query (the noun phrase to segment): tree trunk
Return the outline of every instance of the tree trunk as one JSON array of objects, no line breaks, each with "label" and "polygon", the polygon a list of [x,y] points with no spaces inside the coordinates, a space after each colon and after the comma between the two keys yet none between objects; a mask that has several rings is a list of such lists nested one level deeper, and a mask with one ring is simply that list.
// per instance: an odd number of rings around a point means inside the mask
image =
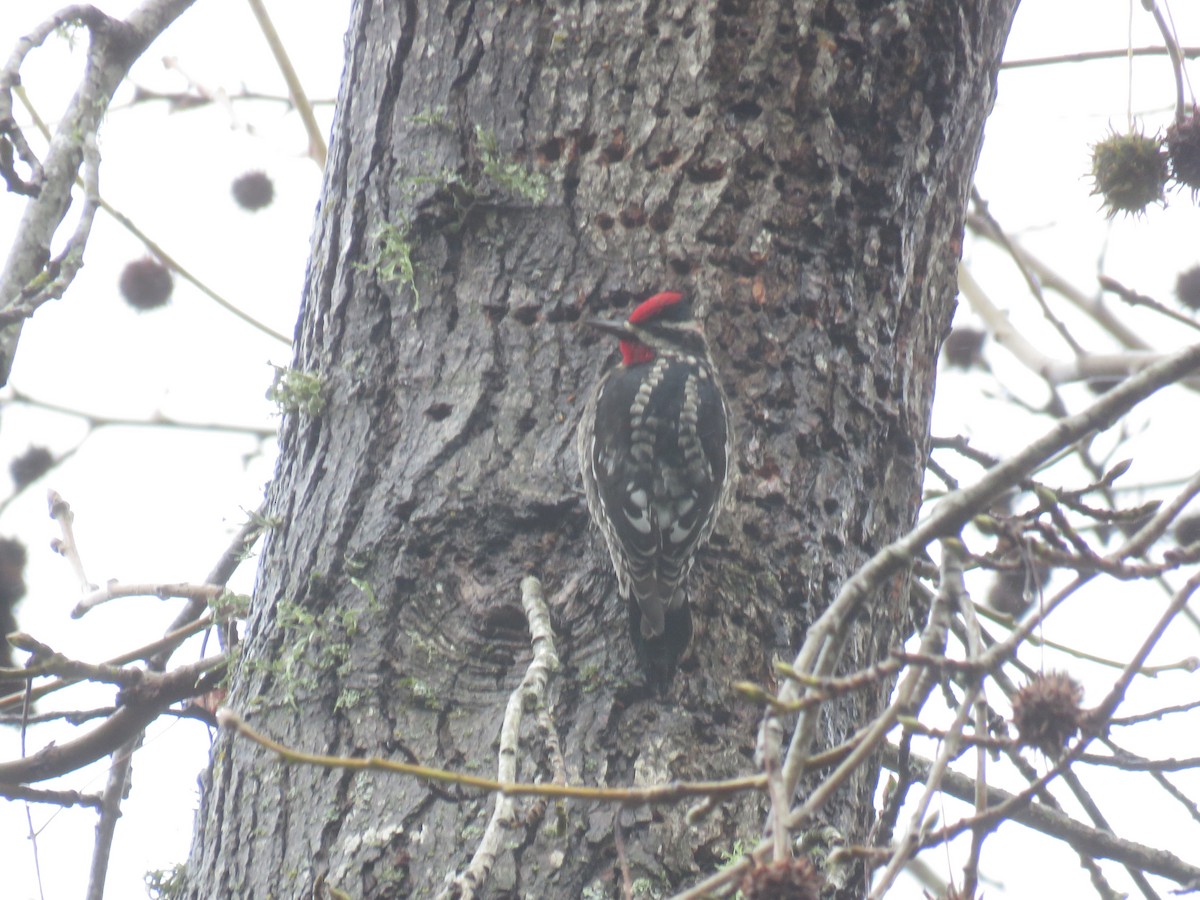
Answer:
[{"label": "tree trunk", "polygon": [[[501,715],[531,656],[518,582],[532,572],[546,585],[562,667],[551,679],[552,718],[571,784],[623,786],[751,774],[759,709],[730,691],[737,678],[770,683],[772,660],[791,657],[806,628],[858,564],[913,523],[920,499],[936,354],[953,309],[964,205],[1015,0],[656,3],[359,3],[352,12],[346,65],[298,336],[295,368],[321,377],[325,408],[285,417],[269,540],[229,705],[274,738],[313,753],[387,757],[493,776]],[[585,395],[614,349],[578,324],[582,316],[627,313],[635,300],[670,286],[693,294],[703,315],[736,420],[736,499],[690,576],[694,635],[673,683],[656,686],[640,670],[602,540],[587,518],[572,437]],[[323,885],[356,898],[431,896],[470,860],[495,798],[400,777],[287,766],[249,743],[222,734],[215,748],[189,867],[190,897],[311,897]],[[613,825],[618,820],[630,877],[655,897],[691,883],[761,834],[765,801],[750,794],[688,826],[682,805],[627,808],[572,800],[559,807],[524,801],[482,894],[491,897],[618,896],[621,882]],[[859,626],[843,669],[869,665],[905,636],[907,583],[898,580]],[[877,771],[863,771],[824,812],[847,840],[866,841]],[[878,711],[879,695],[845,701],[827,715],[821,743],[832,746]],[[550,780],[546,738],[532,722],[522,732],[519,779]],[[865,874],[842,873],[842,897],[863,893]]]}]

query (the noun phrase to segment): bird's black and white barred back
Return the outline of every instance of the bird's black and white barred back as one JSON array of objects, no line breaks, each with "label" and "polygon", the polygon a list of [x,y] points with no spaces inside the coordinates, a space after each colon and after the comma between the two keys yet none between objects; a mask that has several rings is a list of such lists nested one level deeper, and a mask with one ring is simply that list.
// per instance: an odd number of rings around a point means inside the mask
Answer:
[{"label": "bird's black and white barred back", "polygon": [[620,338],[621,363],[606,373],[589,399],[577,436],[580,462],[590,512],[604,534],[623,598],[634,597],[640,610],[642,637],[655,639],[664,632],[666,613],[686,603],[684,584],[697,550],[711,534],[730,489],[730,431],[726,400],[716,375],[704,334],[686,298],[678,292],[661,292],[642,302],[623,323],[592,320],[591,324]]}]

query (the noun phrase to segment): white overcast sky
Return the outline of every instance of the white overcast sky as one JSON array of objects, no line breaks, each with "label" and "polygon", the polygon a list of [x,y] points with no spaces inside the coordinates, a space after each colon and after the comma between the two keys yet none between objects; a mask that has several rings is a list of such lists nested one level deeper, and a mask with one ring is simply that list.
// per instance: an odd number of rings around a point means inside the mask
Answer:
[{"label": "white overcast sky", "polygon": [[[158,636],[179,606],[151,600],[128,600],[98,609],[80,622],[66,618],[80,591],[65,563],[47,550],[56,528],[46,514],[45,491],[52,486],[72,504],[84,563],[92,582],[200,580],[271,476],[274,450],[248,437],[108,427],[92,434],[74,456],[0,512],[0,534],[21,536],[30,550],[29,593],[20,611],[21,627],[69,654],[96,661]],[[128,106],[133,91],[123,88],[101,133],[101,192],[186,266],[235,303],[287,335],[294,330],[320,179],[299,120],[280,103],[235,102],[168,114],[162,102]],[[112,417],[167,417],[257,425],[274,421],[265,395],[273,364],[288,364],[291,350],[247,327],[179,280],[169,308],[139,315],[122,303],[115,286],[122,265],[144,254],[137,241],[101,213],[79,278],[63,300],[45,306],[26,326],[11,380],[16,389],[45,401]],[[1123,60],[1005,73],[981,160],[977,184],[1000,221],[1090,292],[1102,253],[1105,271],[1144,293],[1168,300],[1177,271],[1200,263],[1200,217],[1187,198],[1176,196],[1141,220],[1107,222],[1090,193],[1088,144],[1126,121],[1128,67]],[[159,722],[135,762],[133,790],[118,832],[109,879],[109,897],[143,897],[143,873],[185,859],[197,802],[196,777],[207,759],[208,733],[196,722]],[[182,91],[186,77],[209,91],[287,93],[249,9],[242,0],[200,0],[135,66],[131,83],[160,91]],[[1023,0],[1008,52],[1010,59],[1124,47],[1129,35],[1129,5],[1095,0]],[[1088,886],[1073,854],[1008,824],[985,850],[983,872],[1005,884],[987,888],[988,897],[1080,895]],[[290,3],[267,3],[311,98],[330,101],[336,95],[349,2]],[[89,812],[33,806],[45,898],[82,897],[92,845],[94,820]],[[979,448],[1014,451],[1031,436],[1013,428],[1003,398],[980,400],[985,378],[943,379],[935,412],[935,434],[969,433]],[[1191,472],[1170,446],[1193,446],[1195,413],[1179,415],[1177,393],[1137,414],[1154,436],[1149,446],[1134,443],[1143,482]],[[64,453],[85,435],[80,421],[7,403],[0,410],[0,459],[6,462],[34,442]],[[75,86],[81,54],[56,37],[30,57],[22,79],[43,117],[55,118]],[[1122,598],[1052,620],[1067,639],[1086,633],[1090,649],[1121,658],[1144,618]],[[1054,355],[1067,353],[1052,342],[1015,274],[993,255],[968,245],[968,261],[985,273],[994,298]],[[5,846],[6,898],[38,897],[23,805],[0,801],[0,846]],[[1151,132],[1169,122],[1174,84],[1165,58],[1136,61],[1132,105]],[[235,207],[229,181],[249,169],[264,169],[276,183],[275,205],[254,215]],[[0,15],[0,54],[60,4],[28,0]],[[1045,391],[1000,351],[989,351],[990,361],[1024,399],[1040,404]],[[1200,45],[1200,3],[1177,0],[1172,10],[1183,44]],[[0,246],[6,252],[24,204],[20,197],[0,194]],[[1148,315],[1137,317],[1147,336],[1170,347],[1195,338]],[[97,792],[108,766],[102,762],[62,782],[65,787]],[[111,703],[111,690],[44,700],[41,708]],[[1151,18],[1134,3],[1134,45],[1159,43]],[[1163,647],[1163,659],[1194,654],[1196,633],[1181,631]],[[1164,847],[1178,834],[1171,809],[1148,816],[1138,809],[1136,819],[1161,818]],[[1195,693],[1194,680],[1156,681],[1153,689]],[[19,752],[15,734],[0,730],[0,758]],[[34,730],[30,749],[70,733]],[[99,2],[107,13],[124,16],[133,2]],[[906,881],[892,896],[918,898],[921,890]],[[252,563],[239,574],[239,589],[250,589]],[[326,131],[333,112],[324,104],[317,112]],[[1094,684],[1103,691],[1112,673],[1097,672]]]}]

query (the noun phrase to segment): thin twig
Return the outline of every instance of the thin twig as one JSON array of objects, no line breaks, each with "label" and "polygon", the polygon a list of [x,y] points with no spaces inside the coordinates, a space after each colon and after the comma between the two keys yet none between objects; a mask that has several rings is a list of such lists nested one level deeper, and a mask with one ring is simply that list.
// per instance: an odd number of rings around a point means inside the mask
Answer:
[{"label": "thin twig", "polygon": [[[1081,866],[1089,873],[1089,877],[1100,896],[1101,900],[1124,900],[1123,896],[1112,889],[1097,862],[1089,854],[1077,851]],[[1021,775],[1031,784],[1039,779],[1035,768],[1023,758],[1015,747],[1005,748],[1005,755]],[[1036,795],[1039,803],[1062,814],[1062,807],[1050,791],[1042,788]],[[998,678],[997,682],[1011,699],[1015,693],[1015,687]]]},{"label": "thin twig", "polygon": [[[1003,820],[1016,817],[1018,813],[1028,807],[1032,798],[1050,782],[1064,772],[1084,751],[1096,734],[1102,732],[1108,719],[1122,700],[1128,687],[1149,654],[1161,638],[1167,627],[1200,586],[1200,573],[1197,573],[1177,592],[1168,606],[1105,698],[1088,715],[1088,724],[1082,736],[1057,761],[1053,767],[1024,790],[987,809],[984,813],[965,818],[958,822],[926,834],[921,841],[921,847],[935,846],[948,841],[967,830],[982,827],[990,827]],[[1143,865],[1139,863],[1136,867],[1155,874],[1165,874],[1153,865]],[[994,656],[1006,643],[992,649],[984,658]]]},{"label": "thin twig", "polygon": [[[64,242],[55,239],[71,205],[73,185],[88,154],[87,141],[93,140],[112,96],[144,49],[192,4],[193,0],[147,0],[131,11],[125,20],[111,18],[94,6],[79,4],[63,9],[21,40],[0,73],[0,122],[6,123],[5,134],[32,173],[25,182],[7,165],[1,173],[11,189],[29,196],[13,245],[0,274],[0,322],[19,309],[24,299],[61,274],[61,264],[75,261],[61,260],[58,272],[47,262],[47,248]],[[79,87],[61,114],[44,161],[37,158],[16,123],[11,97],[21,80],[20,71],[27,54],[57,28],[72,22],[82,22],[90,31],[87,61]],[[0,328],[0,383],[6,382],[18,348],[23,318],[19,315]],[[77,228],[72,237],[72,257],[81,252],[81,232]]]},{"label": "thin twig", "polygon": [[634,900],[632,879],[628,863],[623,836],[620,825],[620,817],[618,813],[613,818],[613,824],[614,846],[616,851],[621,877],[622,894],[623,900]]},{"label": "thin twig", "polygon": [[35,398],[10,385],[10,393],[4,403],[21,404],[47,411],[83,419],[90,428],[115,427],[146,427],[188,430],[244,435],[265,439],[277,436],[278,431],[276,427],[240,425],[220,422],[190,422],[178,420],[156,413],[147,418],[105,416]]},{"label": "thin twig", "polygon": [[[1080,762],[1098,761],[1102,764],[1108,760],[1117,759],[1132,766],[1142,767],[1154,778],[1167,794],[1180,803],[1193,819],[1200,823],[1200,806],[1176,787],[1165,775],[1166,770],[1173,768],[1172,763],[1192,762],[1187,768],[1200,768],[1200,758],[1188,761],[1171,760],[1165,761],[1144,759],[1121,748],[1106,735],[1102,735],[1097,739],[1111,750],[1113,757],[1102,757],[1084,753],[1079,756]],[[1119,768],[1128,768],[1125,764]]]},{"label": "thin twig", "polygon": [[1147,308],[1165,317],[1194,330],[1200,330],[1200,323],[1190,316],[1181,313],[1168,307],[1151,297],[1142,294],[1124,285],[1116,279],[1106,275],[1100,275],[1098,281],[1101,288],[1114,294],[1130,306]]},{"label": "thin twig", "polygon": [[959,265],[959,290],[971,307],[986,323],[997,343],[1013,354],[1024,366],[1052,385],[1094,378],[1124,378],[1164,358],[1163,351],[1144,349],[1131,349],[1116,353],[1084,353],[1068,359],[1056,359],[1040,350],[1012,325],[1008,318],[993,302],[965,265]]},{"label": "thin twig", "polygon": [[[1183,883],[1193,882],[1200,883],[1200,867],[1189,863],[1164,850],[1148,847],[1087,826],[1045,804],[1011,804],[1015,796],[990,785],[987,790],[989,808],[1008,807],[1007,819],[1062,841],[1080,854],[1129,863],[1144,871]],[[946,794],[968,803],[972,801],[975,794],[974,779],[953,770],[944,773],[940,788]],[[927,777],[932,762],[919,756],[913,755],[906,760],[908,767],[915,770],[915,776],[919,781]],[[883,746],[883,765],[894,772],[898,769],[898,754],[895,745],[888,743]]]},{"label": "thin twig", "polygon": [[269,17],[262,0],[247,0],[256,18],[288,87],[289,95],[301,117],[308,135],[310,147],[310,153],[319,166],[323,169],[326,162],[327,150],[321,130],[316,120],[311,103],[290,60],[282,41]]},{"label": "thin twig", "polygon": [[0,796],[10,800],[20,800],[30,803],[44,803],[64,807],[82,806],[84,807],[99,808],[101,804],[101,796],[93,794],[86,794],[71,790],[47,790],[30,788],[24,785],[10,784],[0,784]]},{"label": "thin twig", "polygon": [[137,734],[173,703],[206,693],[224,676],[227,661],[224,656],[207,658],[164,674],[147,671],[139,683],[127,689],[122,696],[124,702],[113,715],[80,737],[60,744],[52,742],[33,754],[14,760],[0,762],[0,783],[33,783],[64,775],[111,754]]},{"label": "thin twig", "polygon": [[765,746],[762,761],[763,770],[767,778],[767,790],[770,806],[770,838],[772,846],[772,859],[777,860],[785,860],[791,858],[790,840],[790,830],[788,826],[789,796],[785,791],[781,774],[781,762],[778,742],[770,742]]},{"label": "thin twig", "polygon": [[[1109,427],[1117,418],[1162,387],[1184,377],[1200,366],[1200,344],[1182,350],[1132,377],[1080,413],[1061,419],[1052,429],[1016,455],[995,465],[975,484],[947,495],[921,524],[865,563],[843,586],[834,602],[810,628],[791,668],[821,678],[831,675],[848,632],[846,626],[860,604],[886,581],[904,568],[930,541],[941,535],[954,534],[969,518],[1069,446],[1095,430]],[[863,762],[856,754],[865,746],[874,746],[890,728],[900,711],[894,704],[873,722],[837,771],[792,814],[793,824],[818,810],[829,794],[821,789],[845,775],[844,765]],[[1075,579],[1047,601],[1041,613],[1015,629],[1008,639],[992,648],[980,665],[987,670],[1011,658],[1015,647],[1031,635],[1043,618],[1092,578],[1086,574]],[[801,711],[784,764],[785,777],[791,786],[808,766],[817,721],[813,708]],[[743,860],[681,893],[676,898],[697,898],[730,884],[749,868],[750,862]],[[778,716],[766,716],[759,734],[759,759],[764,741],[780,739],[781,725]],[[805,691],[796,680],[786,681],[776,698],[787,705],[798,700]],[[1155,523],[1151,522],[1109,558],[1120,558],[1136,549]],[[769,852],[769,843],[755,848],[756,859]]]},{"label": "thin twig", "polygon": [[453,784],[486,792],[499,793],[506,796],[531,796],[562,797],[621,803],[630,806],[671,803],[698,796],[730,796],[749,791],[762,791],[766,785],[765,775],[755,775],[719,781],[699,782],[682,781],[644,787],[621,788],[506,782],[449,770],[373,757],[344,757],[308,753],[294,749],[271,739],[251,728],[237,713],[226,707],[217,711],[217,720],[220,725],[276,754],[285,762],[326,768],[356,771],[377,771],[410,776],[420,780],[443,784]]},{"label": "thin twig", "polygon": [[[974,708],[974,700],[983,685],[978,678],[965,686],[965,694],[947,736],[925,780],[926,786],[912,813],[907,831],[895,844],[891,857],[883,872],[876,877],[867,900],[880,900],[887,892],[907,862],[920,845],[920,839],[926,829],[926,817],[943,775],[952,760],[957,757],[960,744],[959,738]],[[948,615],[954,607],[961,608],[970,601],[966,596],[961,560],[962,549],[957,540],[943,540],[942,580],[935,606],[942,606]],[[924,696],[914,690],[915,697],[905,698],[908,709],[919,709],[924,704]]]},{"label": "thin twig", "polygon": [[291,338],[267,325],[222,296],[200,279],[144,232],[127,216],[118,210],[105,200],[101,199],[101,208],[133,235],[139,239],[158,260],[195,287],[216,304],[262,333],[288,346],[292,343]]},{"label": "thin twig", "polygon": [[1174,34],[1166,21],[1155,0],[1142,0],[1142,7],[1151,13],[1160,32],[1169,55],[1176,86],[1176,100],[1175,119],[1176,123],[1182,123],[1187,115],[1187,109],[1185,101],[1183,66],[1183,57]]},{"label": "thin twig", "polygon": [[[206,630],[215,624],[215,618],[211,613],[186,626],[169,632],[161,638],[107,660],[100,665],[109,666],[122,666],[135,661],[148,659],[155,654],[177,647],[189,637]],[[75,677],[59,678],[53,682],[35,687],[30,692],[30,699],[34,700],[77,683],[82,679]],[[0,709],[12,708],[21,704],[25,698],[25,691],[0,696]]]},{"label": "thin twig", "polygon": [[[958,595],[959,607],[959,618],[966,636],[967,658],[973,661],[982,657],[984,650],[981,625],[976,617],[971,599],[963,585]],[[988,832],[980,829],[972,832],[971,846],[967,861],[963,868],[962,897],[975,897],[983,842]],[[986,806],[987,767],[987,751],[981,746],[976,746],[976,794],[974,801],[976,811],[981,812]],[[973,728],[977,736],[988,736],[988,711],[986,697],[980,689],[975,703]],[[965,739],[961,731],[956,736],[960,743]]]},{"label": "thin twig", "polygon": [[50,676],[118,685],[125,688],[136,687],[142,683],[145,673],[142,669],[92,664],[69,658],[25,634],[18,632],[8,636],[9,642],[20,649],[35,653],[35,661],[23,668],[0,668],[0,678],[6,680],[27,679]]},{"label": "thin twig", "polygon": [[[1012,60],[1006,59],[1000,65],[1001,70],[1007,70],[1105,60],[1124,59],[1128,56],[1137,57],[1168,55],[1170,50],[1161,46],[1147,46],[1138,48],[1126,49],[1083,51],[1068,54]],[[1179,50],[1183,57],[1190,59],[1200,57],[1200,48],[1188,47]]]},{"label": "thin twig", "polygon": [[[1093,825],[1100,829],[1114,833],[1115,831],[1096,803],[1072,769],[1067,769],[1062,772],[1061,778],[1079,802],[1091,820]],[[1128,864],[1124,864],[1127,873],[1147,900],[1160,900],[1159,896],[1139,869]]]},{"label": "thin twig", "polygon": [[[181,91],[160,91],[135,84],[133,97],[126,103],[110,105],[110,112],[132,108],[138,104],[160,101],[167,103],[173,112],[185,112],[208,106],[216,101],[210,92],[189,79],[189,89]],[[279,94],[254,91],[243,86],[235,93],[224,92],[223,99],[232,102],[246,101],[279,103],[294,108],[294,104],[289,97]],[[318,98],[309,100],[313,107],[324,106],[333,106],[336,102],[335,98]]]},{"label": "thin twig", "polygon": [[[989,470],[977,483],[947,495],[917,527],[876,554],[844,584],[835,600],[807,631],[805,641],[792,664],[794,669],[824,677],[832,673],[847,633],[847,625],[859,606],[887,579],[902,571],[934,538],[956,533],[969,518],[1042,464],[1046,460],[1093,431],[1108,427],[1120,416],[1164,386],[1190,374],[1200,365],[1200,345],[1193,345],[1131,377],[1082,412],[1059,420],[1050,430],[1019,453]],[[784,765],[785,784],[793,790],[815,737],[817,716],[810,710],[802,710],[799,715]],[[989,662],[1010,657],[1013,649],[1037,626],[1038,616],[1014,630],[1009,639],[992,650],[998,655]],[[801,691],[795,681],[785,682],[777,698],[787,704],[799,698]],[[1058,603],[1090,578],[1081,575],[1059,593]]]},{"label": "thin twig", "polygon": [[[1021,245],[1017,239],[1010,236],[1008,240],[1009,252],[1015,252],[1046,290],[1053,290],[1077,308],[1086,314],[1127,349],[1147,351],[1155,349],[1154,345],[1139,336],[1102,301],[1084,292],[1038,257]],[[967,227],[974,234],[987,240],[999,242],[990,225],[977,216],[968,213]]]},{"label": "thin twig", "polygon": [[1200,700],[1159,708],[1145,713],[1113,718],[1109,724],[1116,726],[1126,726],[1154,720],[1162,719],[1165,715],[1183,712],[1189,712],[1200,708]]},{"label": "thin twig", "polygon": [[1083,348],[1075,339],[1065,324],[1050,309],[1040,284],[1011,243],[996,219],[991,215],[988,205],[976,187],[972,185],[971,198],[977,212],[992,230],[993,237],[1009,254],[1025,281],[1032,295],[1042,311],[1044,317],[1059,334],[1064,341],[1077,356],[1085,355]]},{"label": "thin twig", "polygon": [[28,725],[62,721],[72,725],[79,725],[98,718],[104,718],[115,712],[116,706],[104,706],[83,710],[58,710],[42,713],[25,715],[21,714],[10,715],[6,714],[0,714],[0,725]]}]

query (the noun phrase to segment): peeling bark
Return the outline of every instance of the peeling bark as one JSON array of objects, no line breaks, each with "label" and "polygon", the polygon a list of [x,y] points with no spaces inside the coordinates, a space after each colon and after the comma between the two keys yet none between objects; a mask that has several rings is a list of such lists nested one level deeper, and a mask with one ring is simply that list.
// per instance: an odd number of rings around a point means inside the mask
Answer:
[{"label": "peeling bark", "polygon": [[[356,4],[294,363],[324,379],[326,407],[318,417],[289,416],[270,502],[277,523],[266,547],[242,658],[229,701],[253,726],[306,751],[409,759],[484,774],[494,773],[501,712],[531,658],[518,584],[530,572],[544,580],[563,666],[549,686],[570,782],[615,785],[748,774],[759,712],[731,694],[734,678],[769,681],[772,658],[790,657],[806,627],[858,564],[913,523],[920,497],[937,350],[950,325],[965,201],[1015,0],[893,2],[679,2]],[[736,502],[692,572],[693,643],[669,689],[649,687],[638,667],[601,538],[589,525],[574,460],[574,423],[610,349],[576,324],[582,316],[627,311],[634,300],[668,286],[692,292],[701,308],[738,425]],[[392,778],[283,767],[259,750],[223,735],[215,749],[189,867],[190,896],[309,897],[322,883],[357,898],[431,896],[469,860],[493,804],[489,797]],[[527,801],[482,895],[548,898],[618,893],[613,819],[619,820],[631,875],[661,894],[696,881],[736,845],[759,837],[765,805],[757,795],[723,805],[694,827],[679,807],[623,809],[572,801],[561,812]],[[860,625],[846,669],[871,663],[904,638],[907,584],[898,580]],[[866,841],[877,772],[864,770],[827,811],[827,821],[852,840]],[[879,695],[848,698],[826,716],[823,741],[835,744],[878,710]],[[530,721],[522,738],[521,780],[549,778],[544,742]],[[402,242],[410,244],[419,297],[403,278]],[[864,873],[855,872],[841,895],[862,894]]]}]

